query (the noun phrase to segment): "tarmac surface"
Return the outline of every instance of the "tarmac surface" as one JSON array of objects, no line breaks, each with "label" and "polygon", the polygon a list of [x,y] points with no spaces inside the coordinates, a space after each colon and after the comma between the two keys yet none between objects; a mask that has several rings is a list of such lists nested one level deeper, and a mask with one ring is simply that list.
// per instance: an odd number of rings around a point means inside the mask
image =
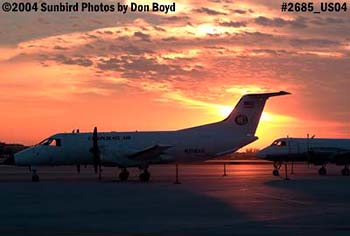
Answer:
[{"label": "tarmac surface", "polygon": [[340,176],[341,167],[328,165],[328,176],[321,176],[317,174],[318,167],[309,167],[304,164],[294,164],[295,175],[290,175],[291,180],[287,181],[280,177],[271,176],[272,165],[254,164],[226,165],[227,176],[223,176],[223,165],[219,164],[209,165],[180,165],[179,170],[181,184],[175,184],[175,165],[157,165],[150,168],[152,176],[149,183],[138,182],[139,169],[130,169],[131,173],[128,182],[120,182],[115,179],[119,171],[115,168],[104,168],[102,181],[98,181],[91,167],[81,169],[79,176],[74,167],[47,167],[38,169],[41,182],[31,183],[31,174],[27,168],[0,166],[0,235],[40,235],[150,235],[284,235],[350,235],[350,177]]}]

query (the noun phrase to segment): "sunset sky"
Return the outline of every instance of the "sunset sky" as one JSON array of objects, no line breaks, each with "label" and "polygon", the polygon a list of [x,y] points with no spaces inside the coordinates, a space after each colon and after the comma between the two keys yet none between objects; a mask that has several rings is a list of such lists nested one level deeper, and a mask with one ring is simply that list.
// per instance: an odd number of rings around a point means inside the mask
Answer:
[{"label": "sunset sky", "polygon": [[[284,90],[293,93],[289,96],[271,98],[268,102],[257,132],[260,139],[249,147],[259,148],[272,142],[274,138],[289,136],[306,137],[307,132],[318,137],[350,137],[350,13],[324,13],[317,15],[310,13],[281,13],[280,8],[281,1],[188,0],[176,2],[176,12],[167,14],[157,13],[72,13],[5,13],[0,10],[0,109],[0,141],[33,144],[54,133],[71,131],[78,128],[82,131],[90,131],[97,125],[100,131],[174,130],[224,119],[242,95],[251,92],[268,92]],[[104,0],[91,2],[113,2]],[[153,1],[134,1],[148,3]]]}]

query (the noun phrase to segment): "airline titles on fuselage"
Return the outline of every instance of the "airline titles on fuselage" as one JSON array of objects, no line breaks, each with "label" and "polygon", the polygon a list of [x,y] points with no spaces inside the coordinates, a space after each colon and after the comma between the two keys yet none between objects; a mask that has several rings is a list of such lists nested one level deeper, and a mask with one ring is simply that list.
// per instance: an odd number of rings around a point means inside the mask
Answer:
[{"label": "airline titles on fuselage", "polygon": [[[131,136],[98,136],[97,140],[98,139],[100,141],[110,141],[114,140],[112,141],[125,140],[130,140],[131,138]],[[91,136],[87,139],[92,140],[92,136]]]}]

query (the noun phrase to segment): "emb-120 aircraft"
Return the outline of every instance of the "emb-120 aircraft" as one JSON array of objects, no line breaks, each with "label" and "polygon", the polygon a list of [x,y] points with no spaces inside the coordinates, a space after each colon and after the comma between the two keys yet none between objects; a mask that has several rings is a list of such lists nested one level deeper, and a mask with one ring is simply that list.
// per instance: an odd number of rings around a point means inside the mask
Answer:
[{"label": "emb-120 aircraft", "polygon": [[279,176],[279,169],[283,163],[294,162],[307,162],[316,165],[321,165],[319,172],[320,175],[326,175],[327,173],[326,164],[331,163],[338,165],[345,165],[341,172],[341,174],[346,176],[350,175],[350,171],[349,167],[350,163],[350,139],[341,139],[319,138],[281,138],[277,139],[269,146],[263,149],[256,154],[262,159],[273,161],[274,165],[273,176]]},{"label": "emb-120 aircraft", "polygon": [[233,152],[258,139],[255,134],[266,100],[270,97],[290,94],[281,90],[281,92],[244,95],[227,118],[219,122],[189,128],[173,131],[139,132],[98,132],[96,126],[93,133],[61,133],[53,135],[34,146],[15,154],[14,158],[7,160],[4,164],[14,164],[20,166],[30,166],[32,171],[32,181],[38,181],[39,177],[36,170],[37,166],[71,165],[84,165],[93,164],[96,173],[101,177],[101,166],[115,166],[121,168],[119,176],[121,181],[127,180],[129,175],[127,167],[139,167],[142,171],[139,177],[141,181],[148,181],[150,177],[148,166],[155,163],[178,163],[203,161]]}]

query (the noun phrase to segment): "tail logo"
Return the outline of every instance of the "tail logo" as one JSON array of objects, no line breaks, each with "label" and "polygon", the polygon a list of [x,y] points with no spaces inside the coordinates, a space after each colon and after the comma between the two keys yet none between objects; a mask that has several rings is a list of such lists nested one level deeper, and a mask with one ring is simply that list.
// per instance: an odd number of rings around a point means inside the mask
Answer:
[{"label": "tail logo", "polygon": [[236,124],[240,125],[243,126],[241,125],[246,125],[248,122],[248,117],[245,115],[238,115],[235,119]]}]

